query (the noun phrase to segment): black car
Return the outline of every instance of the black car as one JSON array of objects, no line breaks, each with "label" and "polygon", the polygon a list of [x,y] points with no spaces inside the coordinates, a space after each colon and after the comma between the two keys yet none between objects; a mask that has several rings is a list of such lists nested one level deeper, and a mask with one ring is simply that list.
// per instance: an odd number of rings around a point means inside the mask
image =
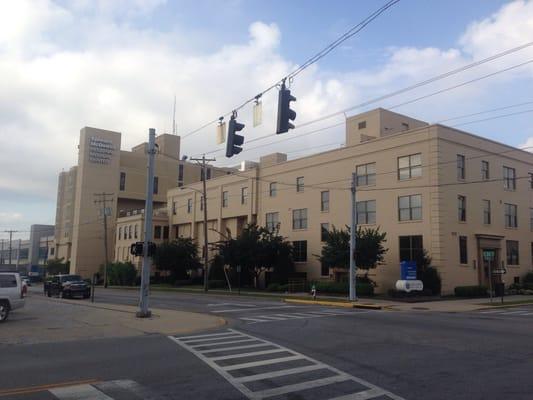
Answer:
[{"label": "black car", "polygon": [[57,275],[49,278],[44,285],[44,292],[48,297],[55,296],[60,296],[63,298],[71,298],[77,296],[79,296],[85,299],[90,297],[90,286],[78,275]]}]

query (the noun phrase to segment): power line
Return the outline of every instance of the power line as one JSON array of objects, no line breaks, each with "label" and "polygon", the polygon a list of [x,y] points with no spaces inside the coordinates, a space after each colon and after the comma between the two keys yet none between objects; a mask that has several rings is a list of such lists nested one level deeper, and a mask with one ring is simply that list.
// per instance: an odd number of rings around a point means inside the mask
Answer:
[{"label": "power line", "polygon": [[217,122],[222,118],[231,115],[234,111],[238,111],[248,104],[256,100],[288,79],[289,81],[304,70],[324,57],[341,44],[355,35],[365,28],[369,24],[390,8],[399,2],[401,0],[390,0],[385,4],[354,26],[333,42],[328,45],[316,54],[307,60],[299,67],[258,94],[244,102],[230,111],[217,118],[210,121],[182,136],[182,140],[183,140],[192,135]]}]

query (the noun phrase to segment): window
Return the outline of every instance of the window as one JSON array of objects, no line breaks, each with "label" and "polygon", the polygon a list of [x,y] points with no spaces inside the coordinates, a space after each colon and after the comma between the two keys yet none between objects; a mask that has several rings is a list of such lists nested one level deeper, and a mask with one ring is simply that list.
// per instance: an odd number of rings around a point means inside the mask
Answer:
[{"label": "window", "polygon": [[304,190],[304,177],[297,177],[296,182],[296,191],[299,192],[303,192]]},{"label": "window", "polygon": [[416,261],[421,259],[423,255],[423,235],[417,235],[413,236],[399,236],[399,247],[400,261]]},{"label": "window", "polygon": [[466,220],[466,198],[465,196],[459,195],[458,198],[458,220],[462,222],[465,222]]},{"label": "window", "polygon": [[211,168],[207,168],[207,180],[210,180],[211,178]]},{"label": "window", "polygon": [[293,258],[294,262],[306,262],[307,260],[307,241],[303,240],[304,241],[293,241]]},{"label": "window", "polygon": [[241,187],[241,204],[247,204],[248,200],[248,189],[247,187],[243,187],[242,189]]},{"label": "window", "polygon": [[465,156],[463,155],[458,154],[457,157],[457,179],[462,180],[466,179],[465,178]]},{"label": "window", "polygon": [[409,124],[404,122],[402,122],[401,125],[402,125],[402,129],[405,130],[409,130]]},{"label": "window", "polygon": [[482,178],[483,180],[487,180],[490,179],[489,162],[487,161],[481,161],[481,172]]},{"label": "window", "polygon": [[153,194],[158,194],[158,177],[156,176],[154,176],[153,181]]},{"label": "window", "polygon": [[172,214],[175,215],[177,214],[177,203],[174,201],[172,204]]},{"label": "window", "polygon": [[275,182],[271,182],[269,186],[269,193],[270,197],[276,197],[277,193],[277,183]]},{"label": "window", "polygon": [[297,209],[293,210],[293,216],[292,220],[293,225],[293,229],[307,229],[307,209]]},{"label": "window", "polygon": [[511,240],[507,240],[506,243],[506,254],[507,264],[510,265],[519,265],[519,242],[517,241]]},{"label": "window", "polygon": [[266,220],[266,228],[271,231],[276,230],[278,226],[279,222],[279,213],[277,212],[272,212],[270,213],[266,213],[265,222]]},{"label": "window", "polygon": [[367,201],[361,201],[356,203],[357,219],[357,224],[375,224],[376,220],[376,200],[369,200]]},{"label": "window", "polygon": [[138,226],[139,225],[135,224],[134,229],[134,238],[137,239],[138,237]]},{"label": "window", "polygon": [[200,210],[203,211],[204,207],[204,197],[202,196],[200,196]]},{"label": "window", "polygon": [[460,260],[460,264],[468,264],[467,247],[467,237],[465,236],[459,236],[459,246]]},{"label": "window", "polygon": [[118,234],[118,240],[121,240],[122,234],[122,227],[119,227]]},{"label": "window", "polygon": [[50,255],[54,256],[53,255],[55,254],[55,250],[56,249],[52,248],[50,250]]},{"label": "window", "polygon": [[530,231],[532,231],[533,233],[533,208],[530,208]]},{"label": "window", "polygon": [[398,203],[399,221],[418,220],[422,220],[422,204],[421,195],[417,195],[401,196],[398,199]]},{"label": "window", "polygon": [[163,229],[163,239],[168,239],[169,237],[169,226],[164,226]]},{"label": "window", "polygon": [[505,203],[504,205],[504,209],[505,227],[508,228],[517,228],[518,224],[517,223],[517,205]]},{"label": "window", "polygon": [[321,262],[321,275],[324,276],[329,276],[329,268],[325,263]]},{"label": "window", "polygon": [[491,224],[491,204],[490,200],[483,200],[483,223],[487,225]]},{"label": "window", "polygon": [[325,242],[327,240],[329,229],[329,223],[321,223],[321,242]]},{"label": "window", "polygon": [[421,153],[417,153],[419,154],[415,154],[398,158],[398,179],[403,180],[410,179],[422,176],[421,157]]},{"label": "window", "polygon": [[362,186],[375,185],[376,181],[376,163],[369,163],[367,164],[360,165],[356,167],[356,186]]},{"label": "window", "polygon": [[128,227],[128,238],[131,239],[132,239],[132,227],[130,224]]},{"label": "window", "polygon": [[329,191],[322,191],[321,194],[321,211],[324,212],[330,211],[329,210]]},{"label": "window", "polygon": [[203,181],[204,179],[204,171],[203,167],[200,171],[200,181]]},{"label": "window", "polygon": [[508,190],[515,190],[516,188],[516,172],[514,168],[506,167],[504,165],[503,170],[504,188]]},{"label": "window", "polygon": [[178,167],[178,182],[183,182],[184,176],[184,166],[183,164],[179,164]]},{"label": "window", "polygon": [[529,179],[529,188],[532,189],[533,189],[533,173],[528,173]]},{"label": "window", "polygon": [[119,189],[120,191],[124,191],[125,189],[126,177],[126,173],[124,172],[120,172],[120,185]]},{"label": "window", "polygon": [[192,200],[190,197],[187,201],[187,213],[191,213],[192,211]]},{"label": "window", "polygon": [[17,286],[17,280],[14,274],[6,274],[4,275],[0,275],[0,288],[16,288]]},{"label": "window", "polygon": [[362,121],[358,123],[358,128],[359,130],[367,128],[366,127],[366,121]]},{"label": "window", "polygon": [[228,206],[229,197],[228,196],[228,191],[223,191],[222,196],[222,206],[223,208],[227,208]]},{"label": "window", "polygon": [[157,239],[161,239],[161,226],[155,226],[154,233],[154,238]]}]

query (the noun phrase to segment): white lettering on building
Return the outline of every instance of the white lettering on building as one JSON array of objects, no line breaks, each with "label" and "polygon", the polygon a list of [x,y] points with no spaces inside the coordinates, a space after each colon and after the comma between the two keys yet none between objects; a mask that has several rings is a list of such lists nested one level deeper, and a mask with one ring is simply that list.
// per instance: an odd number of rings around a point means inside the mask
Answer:
[{"label": "white lettering on building", "polygon": [[107,164],[110,162],[115,150],[115,147],[112,141],[95,137],[90,137],[89,144],[89,161],[93,163],[103,164]]}]

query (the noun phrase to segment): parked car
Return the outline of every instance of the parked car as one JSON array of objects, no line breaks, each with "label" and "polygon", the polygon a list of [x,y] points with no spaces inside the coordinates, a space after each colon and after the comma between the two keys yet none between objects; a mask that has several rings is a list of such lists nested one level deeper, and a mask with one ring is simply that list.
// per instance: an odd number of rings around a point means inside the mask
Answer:
[{"label": "parked car", "polygon": [[78,275],[72,275],[58,275],[50,277],[44,284],[44,292],[48,297],[55,296],[59,296],[63,298],[71,298],[77,296],[84,298],[89,298],[91,289],[89,285]]},{"label": "parked car", "polygon": [[11,311],[23,307],[25,303],[25,292],[24,285],[18,273],[12,272],[0,272],[0,323],[6,321]]}]

